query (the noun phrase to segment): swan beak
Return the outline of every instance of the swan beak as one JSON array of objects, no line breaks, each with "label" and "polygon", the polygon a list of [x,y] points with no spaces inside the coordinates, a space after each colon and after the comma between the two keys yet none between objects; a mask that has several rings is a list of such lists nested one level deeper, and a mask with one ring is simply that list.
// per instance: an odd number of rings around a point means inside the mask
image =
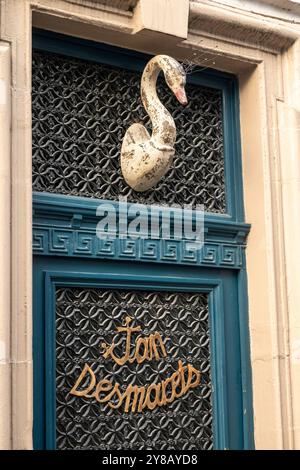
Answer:
[{"label": "swan beak", "polygon": [[175,95],[178,101],[183,105],[187,105],[188,102],[187,99],[185,91],[183,87],[179,87],[175,92]]}]

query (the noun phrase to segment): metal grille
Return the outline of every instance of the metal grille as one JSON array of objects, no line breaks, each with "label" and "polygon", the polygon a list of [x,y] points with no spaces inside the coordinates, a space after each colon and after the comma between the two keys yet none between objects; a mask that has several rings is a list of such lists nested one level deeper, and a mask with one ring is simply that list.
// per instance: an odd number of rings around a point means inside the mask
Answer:
[{"label": "metal grille", "polygon": [[149,204],[193,204],[204,204],[206,211],[222,213],[226,212],[222,118],[222,94],[219,90],[188,84],[186,88],[189,104],[185,108],[181,106],[166,85],[163,79],[159,79],[158,90],[159,97],[175,119],[177,130],[176,154],[172,167],[160,183],[154,188],[143,193],[137,193],[127,186],[122,176],[120,168],[120,150],[123,137],[129,126],[135,122],[141,122],[151,131],[149,119],[141,103],[140,96],[140,73],[91,62],[43,52],[33,51],[32,93],[33,111],[33,190],[106,199],[116,199],[120,196],[127,196],[129,202]]},{"label": "metal grille", "polygon": [[[212,449],[212,420],[208,307],[207,294],[139,291],[122,291],[82,288],[56,288],[56,385],[57,449],[64,449],[207,449]],[[176,370],[179,358],[185,363],[189,362],[201,372],[201,384],[170,404],[150,411],[124,413],[121,409],[112,409],[106,404],[102,404],[90,399],[69,394],[85,363],[89,364],[98,379],[105,378],[123,384],[124,389],[130,384],[142,386],[150,382],[158,382],[169,376]],[[148,335],[155,330],[161,332],[168,353],[168,357],[139,364],[133,363],[119,366],[111,359],[103,359],[99,346],[104,341],[110,344],[116,334],[115,330],[123,321],[125,315],[130,315],[134,320],[134,324],[141,325],[141,335]]]}]

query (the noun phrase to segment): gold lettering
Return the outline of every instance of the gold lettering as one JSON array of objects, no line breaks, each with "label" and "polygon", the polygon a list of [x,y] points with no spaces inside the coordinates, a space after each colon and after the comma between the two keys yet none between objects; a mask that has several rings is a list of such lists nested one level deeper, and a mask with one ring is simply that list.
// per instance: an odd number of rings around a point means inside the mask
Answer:
[{"label": "gold lettering", "polygon": [[[138,364],[139,364],[143,362],[148,359],[149,354],[148,345],[148,340],[149,339],[140,337],[140,338],[137,339],[136,346],[135,356]],[[143,349],[143,353],[141,355],[140,351],[142,345]]]},{"label": "gold lettering", "polygon": [[113,389],[113,385],[111,381],[109,380],[104,379],[97,383],[96,389],[93,395],[98,402],[103,403],[104,403],[110,400],[113,394],[114,390],[106,396],[107,397],[101,398],[99,397],[100,393],[109,392]]},{"label": "gold lettering", "polygon": [[[187,393],[189,389],[197,387],[200,383],[201,375],[199,371],[190,364],[184,366],[181,360],[179,360],[177,370],[169,377],[159,383],[152,383],[148,387],[129,384],[124,393],[121,392],[119,383],[112,384],[111,380],[103,379],[96,384],[95,374],[89,366],[85,364],[80,375],[69,393],[77,396],[89,398],[94,398],[100,403],[108,403],[109,407],[116,409],[120,408],[124,403],[124,412],[140,412],[147,408],[151,411],[158,406],[160,407],[172,402]],[[139,336],[136,340],[134,350],[131,355],[131,345],[132,333],[140,331],[141,327],[131,327],[130,324],[132,320],[130,317],[125,317],[125,325],[117,328],[117,332],[126,333],[126,342],[124,355],[121,358],[114,353],[115,344],[113,341],[111,345],[103,344],[104,350],[103,357],[107,358],[111,357],[118,365],[123,365],[127,362],[132,363],[136,361],[139,365],[146,360],[158,359],[168,356],[160,333],[155,332],[146,337]],[[85,389],[79,389],[80,385],[85,384],[88,377],[89,382]],[[94,388],[94,392],[90,393]]]},{"label": "gold lettering", "polygon": [[162,382],[163,393],[164,395],[162,401],[163,399],[163,405],[172,402],[171,397],[168,398],[166,391],[167,386],[170,384],[172,384],[172,376],[166,379]]},{"label": "gold lettering", "polygon": [[110,357],[119,365],[124,365],[127,361],[134,362],[135,358],[130,358],[131,336],[132,332],[141,331],[141,326],[133,327],[128,326],[132,320],[130,317],[125,317],[125,327],[118,327],[117,330],[119,332],[126,332],[126,343],[125,352],[124,356],[120,358],[120,357],[116,356],[114,352],[115,344],[114,342],[109,346],[102,342],[102,346],[104,349],[103,357],[106,358]]},{"label": "gold lettering", "polygon": [[172,386],[171,401],[175,401],[174,400],[177,396],[176,389],[181,383],[181,375],[179,371],[177,370],[172,376]]},{"label": "gold lettering", "polygon": [[[143,408],[147,407],[151,410],[152,410],[158,406],[159,406],[159,395],[161,388],[161,383],[159,384],[151,384],[147,389],[146,397],[144,403]],[[153,390],[155,392],[155,396],[153,401],[151,401],[151,394]]]},{"label": "gold lettering", "polygon": [[[96,379],[94,374],[90,367],[86,364],[85,364],[83,369],[81,373],[70,392],[69,393],[73,395],[80,396],[84,396],[89,398],[93,396],[94,395],[88,395],[89,393],[94,387],[96,383]],[[82,390],[77,390],[78,387],[85,377],[87,373],[89,373],[91,378],[91,381],[88,387]]]},{"label": "gold lettering", "polygon": [[124,410],[126,413],[129,412],[130,402],[133,394],[133,399],[131,407],[131,411],[135,413],[136,409],[138,400],[139,397],[138,410],[138,411],[142,411],[143,402],[145,397],[145,388],[143,385],[142,387],[134,386],[130,384],[127,388],[123,396],[124,399],[126,396],[126,401],[125,403]]},{"label": "gold lettering", "polygon": [[[200,372],[191,365],[189,363],[187,367],[188,369],[188,378],[187,387],[190,388],[194,388],[198,386],[200,384],[200,380],[201,376]],[[194,373],[196,376],[194,383],[193,381],[192,383],[193,375]]]},{"label": "gold lettering", "polygon": [[[145,385],[141,387],[130,384],[122,395],[119,383],[112,384],[110,380],[103,379],[99,381],[93,394],[88,394],[95,386],[96,382],[95,375],[88,365],[86,364],[70,393],[74,395],[90,398],[94,397],[99,403],[107,403],[112,409],[118,409],[125,401],[124,412],[140,412],[147,408],[152,410],[159,406],[163,406],[172,402],[186,393],[190,388],[194,388],[199,385],[201,375],[199,371],[189,364],[183,367],[182,361],[178,361],[178,369],[169,377],[159,383],[150,384],[146,389]],[[88,372],[91,377],[91,381],[88,387],[83,390],[76,390]],[[184,371],[188,370],[188,375],[187,382],[185,382]],[[166,390],[169,384],[171,387],[170,394],[168,397]],[[105,397],[101,398],[99,394],[109,392]],[[112,401],[115,394],[117,397],[117,402]],[[154,398],[150,395],[154,393]],[[182,389],[177,390],[178,386]]]},{"label": "gold lettering", "polygon": [[167,356],[166,350],[162,339],[160,333],[156,332],[154,334],[150,334],[149,339],[149,348],[150,352],[149,356],[149,360],[151,360],[153,356],[152,353],[153,351],[156,360],[160,360],[160,355],[159,355],[156,343],[157,340],[158,342],[159,347],[160,346],[163,358]]},{"label": "gold lettering", "polygon": [[[131,356],[131,345],[132,333],[142,330],[140,326],[134,327],[129,326],[132,320],[130,317],[126,317],[124,326],[116,328],[119,333],[126,332],[126,337],[125,354],[121,357],[117,356],[114,351],[116,345],[114,341],[109,345],[102,343],[102,348],[104,349],[103,356],[106,359],[110,357],[119,365],[123,365],[127,362],[132,363],[136,361],[139,364],[147,360],[152,360],[154,356],[157,361],[162,357],[166,357],[167,353],[160,333],[156,332],[145,338],[141,337],[137,338],[135,348]],[[159,350],[160,348],[161,356]]]},{"label": "gold lettering", "polygon": [[111,408],[116,409],[117,409],[121,406],[123,401],[123,397],[119,389],[119,383],[116,383],[112,392],[111,398],[115,393],[118,397],[118,401],[117,404],[112,403],[114,402],[109,402],[108,404]]}]

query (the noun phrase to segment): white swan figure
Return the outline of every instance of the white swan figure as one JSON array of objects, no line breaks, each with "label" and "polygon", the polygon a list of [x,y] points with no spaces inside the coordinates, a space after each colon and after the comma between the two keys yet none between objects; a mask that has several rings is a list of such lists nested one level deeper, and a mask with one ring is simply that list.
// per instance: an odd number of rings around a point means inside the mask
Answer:
[{"label": "white swan figure", "polygon": [[182,66],[174,59],[166,55],[157,55],[148,62],[143,72],[141,83],[141,97],[143,105],[151,120],[152,126],[152,133],[151,137],[145,127],[141,124],[136,123],[130,126],[123,139],[121,151],[121,168],[123,176],[127,184],[136,191],[143,192],[156,185],[169,169],[172,163],[175,151],[174,146],[176,138],[176,127],[173,118],[158,98],[156,90],[156,84],[159,73],[162,69],[167,84],[182,105],[187,105],[187,100],[184,87],[186,82],[186,76]]}]

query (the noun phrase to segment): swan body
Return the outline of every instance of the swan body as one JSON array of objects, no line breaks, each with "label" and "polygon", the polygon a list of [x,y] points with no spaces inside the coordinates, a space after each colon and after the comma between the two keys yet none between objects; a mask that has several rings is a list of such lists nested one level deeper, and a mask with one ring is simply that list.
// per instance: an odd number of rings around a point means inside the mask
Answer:
[{"label": "swan body", "polygon": [[158,74],[162,70],[169,88],[173,91],[180,103],[185,104],[187,103],[184,87],[185,83],[185,73],[181,65],[174,59],[165,55],[158,55],[151,59],[147,64],[144,70],[141,81],[141,98],[144,107],[150,117],[152,125],[152,134],[151,136],[145,127],[141,124],[136,123],[130,126],[123,139],[121,151],[121,167],[122,173],[127,184],[136,191],[143,192],[156,185],[169,169],[172,163],[175,151],[174,146],[176,138],[176,127],[173,118],[160,101],[156,92],[156,85]]}]

